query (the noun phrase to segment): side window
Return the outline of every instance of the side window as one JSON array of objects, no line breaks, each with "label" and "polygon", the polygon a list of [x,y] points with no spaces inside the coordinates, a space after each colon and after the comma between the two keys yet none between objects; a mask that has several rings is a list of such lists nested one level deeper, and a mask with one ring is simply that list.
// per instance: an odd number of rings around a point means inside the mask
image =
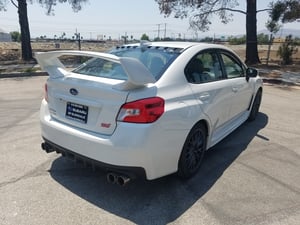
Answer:
[{"label": "side window", "polygon": [[217,54],[213,52],[202,52],[193,57],[192,59],[187,65],[185,69],[185,74],[188,81],[188,82],[197,84],[210,82],[215,81],[222,79],[222,73],[220,63],[218,59]]},{"label": "side window", "polygon": [[227,78],[234,78],[241,77],[245,76],[245,70],[240,62],[233,57],[228,54],[221,53],[222,61],[223,59],[224,66],[227,76]]}]

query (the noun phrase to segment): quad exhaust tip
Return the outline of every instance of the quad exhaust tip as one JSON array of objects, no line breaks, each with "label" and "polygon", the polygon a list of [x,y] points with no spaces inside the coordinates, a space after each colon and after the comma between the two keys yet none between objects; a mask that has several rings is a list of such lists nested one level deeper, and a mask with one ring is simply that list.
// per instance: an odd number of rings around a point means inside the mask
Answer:
[{"label": "quad exhaust tip", "polygon": [[130,177],[129,177],[125,175],[113,173],[112,172],[107,174],[107,180],[108,182],[113,184],[117,184],[121,186],[124,186],[131,180]]},{"label": "quad exhaust tip", "polygon": [[48,153],[55,151],[55,150],[52,146],[45,142],[41,144],[41,148],[47,152]]},{"label": "quad exhaust tip", "polygon": [[[110,172],[110,173],[107,174],[107,180],[108,182],[113,184],[117,184],[121,186],[125,186],[126,184],[130,182],[131,178],[129,176],[122,174]],[[56,151],[56,149],[51,146],[51,145],[46,142],[45,142],[41,144],[41,148],[47,152],[48,153]],[[64,155],[63,151],[62,154]]]}]

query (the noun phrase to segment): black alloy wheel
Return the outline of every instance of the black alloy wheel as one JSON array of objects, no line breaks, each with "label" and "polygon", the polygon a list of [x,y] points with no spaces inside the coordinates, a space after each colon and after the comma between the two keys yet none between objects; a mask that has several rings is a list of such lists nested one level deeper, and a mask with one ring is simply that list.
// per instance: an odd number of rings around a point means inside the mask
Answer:
[{"label": "black alloy wheel", "polygon": [[178,174],[181,178],[185,178],[186,179],[192,177],[199,169],[201,165],[204,154],[206,150],[207,133],[206,129],[203,124],[202,125],[201,123],[194,126],[188,135],[183,147],[181,155],[179,160],[178,167]]}]

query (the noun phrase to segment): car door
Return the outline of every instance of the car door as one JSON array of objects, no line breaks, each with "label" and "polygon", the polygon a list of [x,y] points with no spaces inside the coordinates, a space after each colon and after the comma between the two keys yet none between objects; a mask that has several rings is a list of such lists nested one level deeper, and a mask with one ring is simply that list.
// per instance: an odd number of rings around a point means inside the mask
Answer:
[{"label": "car door", "polygon": [[225,74],[228,81],[231,85],[232,97],[230,105],[231,105],[229,113],[229,119],[236,117],[242,116],[249,108],[250,102],[252,98],[252,88],[251,83],[246,80],[246,68],[243,64],[233,53],[226,51],[221,51],[220,54]]},{"label": "car door", "polygon": [[215,136],[217,140],[218,138],[216,133],[221,126],[228,121],[229,117],[231,102],[233,93],[231,83],[226,80],[221,69],[220,61],[216,51],[214,50],[210,50],[208,51],[200,52],[192,58],[185,68],[185,74],[188,81],[195,97],[199,102],[202,112],[204,112],[210,120],[212,128],[212,136]]}]

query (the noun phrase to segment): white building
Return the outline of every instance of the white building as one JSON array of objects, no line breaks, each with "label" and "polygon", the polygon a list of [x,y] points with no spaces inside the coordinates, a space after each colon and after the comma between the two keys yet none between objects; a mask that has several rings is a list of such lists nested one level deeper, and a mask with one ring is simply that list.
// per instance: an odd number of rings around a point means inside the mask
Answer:
[{"label": "white building", "polygon": [[12,41],[11,36],[10,34],[6,32],[2,29],[0,27],[0,42],[11,42]]}]

